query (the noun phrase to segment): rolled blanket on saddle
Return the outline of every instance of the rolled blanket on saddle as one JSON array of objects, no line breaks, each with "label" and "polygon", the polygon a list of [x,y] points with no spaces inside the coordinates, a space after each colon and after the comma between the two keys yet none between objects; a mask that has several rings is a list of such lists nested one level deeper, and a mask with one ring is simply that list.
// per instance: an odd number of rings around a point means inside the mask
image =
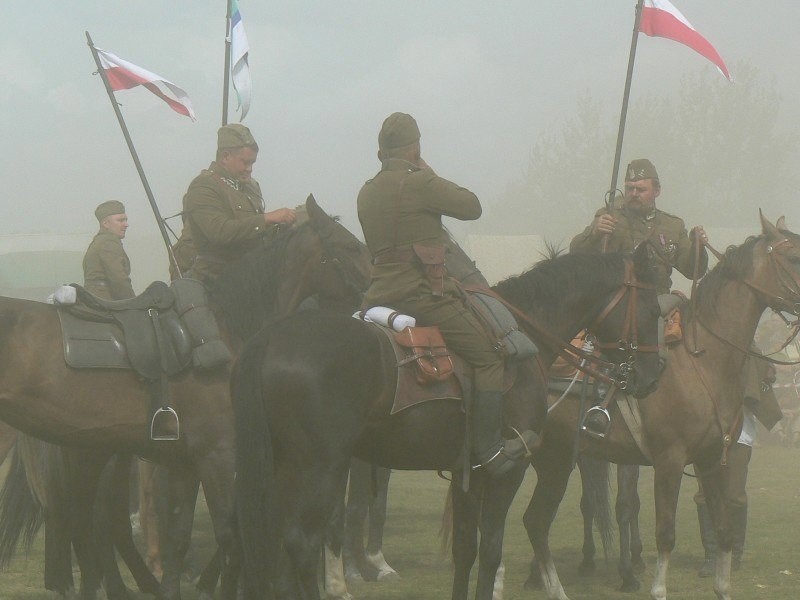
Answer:
[{"label": "rolled blanket on saddle", "polygon": [[398,332],[408,327],[413,327],[417,324],[415,318],[407,315],[402,314],[393,309],[387,307],[378,306],[354,313],[353,317],[367,322],[371,322],[386,327],[393,329]]}]

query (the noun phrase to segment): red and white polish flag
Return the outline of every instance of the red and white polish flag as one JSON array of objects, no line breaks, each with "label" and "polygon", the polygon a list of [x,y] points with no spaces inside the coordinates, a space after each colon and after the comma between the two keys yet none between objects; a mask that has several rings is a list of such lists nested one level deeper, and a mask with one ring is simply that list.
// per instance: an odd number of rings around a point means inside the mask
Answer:
[{"label": "red and white polish flag", "polygon": [[705,37],[698,33],[680,11],[667,0],[644,0],[640,22],[639,31],[649,36],[668,38],[688,46],[715,64],[720,71],[727,79],[732,81],[732,78],[721,56]]},{"label": "red and white polish flag", "polygon": [[142,85],[166,102],[172,109],[181,114],[190,117],[194,122],[195,116],[191,102],[187,94],[183,89],[162,77],[124,60],[109,52],[96,48],[97,53],[102,67],[113,91],[120,91]]}]

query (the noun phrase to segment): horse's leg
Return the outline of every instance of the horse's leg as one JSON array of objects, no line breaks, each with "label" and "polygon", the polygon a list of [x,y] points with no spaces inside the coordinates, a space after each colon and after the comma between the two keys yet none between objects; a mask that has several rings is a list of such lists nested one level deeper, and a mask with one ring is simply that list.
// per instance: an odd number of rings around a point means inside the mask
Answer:
[{"label": "horse's leg", "polygon": [[[352,598],[347,589],[345,566],[344,561],[348,544],[353,542],[347,539],[348,533],[345,522],[345,499],[343,494],[337,501],[333,514],[328,524],[324,549],[324,564],[325,574],[324,583],[327,600],[351,600]],[[360,577],[359,573],[352,563],[352,557],[350,557],[350,567],[355,576]],[[352,475],[354,459],[351,463],[351,479]],[[352,494],[352,487],[349,493]]]},{"label": "horse's leg", "polygon": [[376,492],[369,506],[369,522],[366,553],[366,558],[378,571],[377,580],[399,578],[397,573],[386,561],[382,551],[383,532],[387,516],[388,493],[391,470],[383,467],[375,467],[375,484]]},{"label": "horse's leg", "polygon": [[509,508],[524,477],[526,467],[518,468],[501,478],[487,482],[482,499],[480,517],[481,523],[480,527],[481,535],[479,550],[478,574],[476,588],[475,600],[492,600],[494,595],[496,578],[502,559],[504,532]]},{"label": "horse's leg", "polygon": [[549,532],[556,513],[565,493],[571,469],[571,453],[569,448],[557,448],[544,446],[534,457],[533,464],[537,472],[538,478],[533,495],[522,518],[538,563],[542,581],[548,600],[569,600],[559,579],[549,546]]},{"label": "horse's leg", "polygon": [[[109,494],[109,530],[114,546],[130,571],[140,591],[149,594],[157,594],[159,589],[159,583],[147,566],[136,548],[133,538],[129,511],[131,491],[130,486],[130,474],[132,465],[138,470],[138,458],[135,463],[133,457],[129,455],[118,455],[110,483]],[[138,496],[138,484],[141,479],[137,478],[137,486],[132,492]],[[144,508],[140,503],[140,523]],[[117,583],[122,584],[121,580]]]},{"label": "horse's leg", "polygon": [[667,591],[666,580],[671,553],[675,544],[675,521],[677,505],[685,459],[682,449],[677,448],[671,452],[666,452],[655,461],[654,468],[654,488],[656,523],[656,543],[658,554],[655,577],[651,589],[651,597],[655,600],[665,600]]},{"label": "horse's leg", "polygon": [[163,468],[151,462],[138,459],[139,475],[139,515],[142,538],[144,542],[146,555],[145,560],[147,566],[156,578],[160,579],[162,575],[162,569],[160,552],[158,518],[155,499],[156,489],[156,477],[163,473]]},{"label": "horse's leg", "polygon": [[642,557],[643,547],[639,524],[639,517],[641,505],[641,501],[638,492],[638,487],[640,468],[637,464],[625,467],[628,477],[626,482],[627,486],[627,493],[629,493],[631,510],[630,517],[630,548],[631,566],[634,573],[641,574],[646,570],[646,566]]},{"label": "horse's leg", "polygon": [[[109,600],[128,600],[130,597],[120,574],[115,551],[115,535],[112,530],[115,526],[114,520],[117,515],[116,506],[121,500],[123,507],[123,518],[130,533],[129,498],[129,478],[131,459],[130,455],[115,455],[109,461],[99,478],[93,514],[94,538],[102,568],[105,592]],[[121,483],[123,491],[120,495],[115,487]],[[118,477],[121,470],[122,478]]]},{"label": "horse's leg", "polygon": [[369,506],[372,496],[372,464],[353,458],[350,464],[349,488],[347,494],[342,555],[346,579],[363,579],[367,581],[376,581],[378,573],[374,566],[367,561],[364,543],[364,525],[369,513]]},{"label": "horse's leg", "polygon": [[181,600],[180,584],[183,561],[190,543],[196,501],[199,488],[197,477],[191,469],[185,466],[169,465],[167,500],[168,504],[166,530],[166,534],[162,540],[162,557],[163,575],[161,583],[161,595],[168,600]]},{"label": "horse's leg", "polygon": [[578,458],[577,464],[581,478],[581,486],[582,492],[580,502],[580,508],[583,518],[583,534],[582,561],[577,568],[580,575],[587,576],[593,574],[596,568],[594,557],[596,553],[593,532],[594,508],[591,495],[588,491],[589,486],[588,479],[588,471],[589,467],[586,455],[580,454]]},{"label": "horse's leg", "polygon": [[452,532],[452,553],[454,565],[452,600],[467,600],[470,572],[477,556],[477,536],[479,517],[479,499],[473,494],[463,491],[461,472],[455,471],[449,489],[452,506],[453,527]]},{"label": "horse's leg", "polygon": [[[618,465],[617,470],[618,491],[615,509],[619,532],[620,557],[618,570],[622,581],[620,591],[627,592],[637,591],[641,586],[633,571],[631,559],[632,554],[631,543],[631,525],[635,508],[633,503],[639,498],[635,491],[635,486],[638,479],[639,468],[635,465]],[[631,478],[635,478],[632,484]]]}]

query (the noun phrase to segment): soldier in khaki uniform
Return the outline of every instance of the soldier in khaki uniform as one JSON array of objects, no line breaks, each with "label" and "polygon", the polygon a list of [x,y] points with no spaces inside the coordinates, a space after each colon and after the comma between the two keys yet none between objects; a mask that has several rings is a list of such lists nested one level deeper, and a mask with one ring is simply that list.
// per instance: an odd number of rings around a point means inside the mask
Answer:
[{"label": "soldier in khaki uniform", "polygon": [[[524,454],[524,447],[520,439],[504,440],[502,436],[503,415],[502,392],[504,358],[493,346],[480,323],[464,304],[455,282],[444,271],[444,248],[449,236],[441,224],[443,215],[462,220],[476,220],[483,212],[478,198],[470,191],[438,176],[421,157],[417,122],[409,115],[395,112],[385,120],[380,131],[378,156],[382,166],[378,174],[363,185],[357,200],[358,214],[366,242],[373,256],[372,280],[364,300],[364,307],[388,306],[415,317],[419,325],[438,325],[449,348],[464,358],[474,369],[474,402],[472,426],[472,449],[483,466],[495,477],[507,473]],[[527,431],[522,435],[529,446],[537,440],[535,432]]]},{"label": "soldier in khaki uniform", "polygon": [[216,160],[192,181],[183,199],[183,211],[186,222],[183,233],[194,247],[196,254],[192,263],[191,276],[211,285],[225,266],[256,246],[262,237],[275,231],[276,225],[291,224],[295,221],[295,211],[289,208],[280,208],[266,213],[259,183],[251,177],[252,169],[258,155],[258,146],[248,128],[240,124],[230,124],[219,128]]},{"label": "soldier in khaki uniform", "polygon": [[120,300],[134,297],[130,276],[130,261],[123,247],[122,240],[125,236],[128,225],[128,220],[123,203],[116,201],[108,201],[99,205],[95,211],[95,215],[100,224],[100,229],[88,247],[83,260],[84,287],[94,295],[109,300]]},{"label": "soldier in khaki uniform", "polygon": [[661,188],[657,172],[652,163],[646,159],[638,159],[631,162],[626,169],[625,192],[622,204],[616,203],[611,209],[603,208],[598,210],[592,223],[581,233],[573,238],[570,244],[570,253],[604,252],[602,251],[630,253],[642,242],[648,242],[651,267],[655,270],[657,294],[668,294],[672,285],[671,276],[673,267],[690,280],[696,274],[701,277],[707,270],[708,259],[705,247],[701,247],[699,268],[695,269],[693,242],[698,234],[704,242],[708,239],[701,225],[688,232],[682,219],[658,209],[655,202],[660,194]]}]

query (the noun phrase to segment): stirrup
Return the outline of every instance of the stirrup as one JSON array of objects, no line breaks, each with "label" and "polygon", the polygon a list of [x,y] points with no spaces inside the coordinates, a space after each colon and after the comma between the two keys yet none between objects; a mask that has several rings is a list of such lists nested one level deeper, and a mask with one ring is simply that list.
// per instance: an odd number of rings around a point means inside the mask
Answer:
[{"label": "stirrup", "polygon": [[[180,423],[179,418],[175,410],[169,406],[159,408],[155,411],[151,420],[150,435],[150,439],[154,441],[176,441],[180,439]],[[175,433],[167,433],[156,435],[156,421],[159,420],[158,429],[162,431],[174,429]],[[174,422],[174,428],[164,426],[170,425]],[[165,420],[166,423],[160,422]]]},{"label": "stirrup", "polygon": [[[585,432],[590,436],[599,439],[604,439],[610,430],[611,422],[611,417],[609,411],[605,408],[601,406],[592,406],[585,413],[580,426],[581,431]],[[591,426],[595,424],[600,425],[593,418],[590,422],[591,417],[598,413],[605,418],[605,423],[600,430],[600,428],[594,428]],[[587,427],[587,421],[590,421],[589,425]]]}]

